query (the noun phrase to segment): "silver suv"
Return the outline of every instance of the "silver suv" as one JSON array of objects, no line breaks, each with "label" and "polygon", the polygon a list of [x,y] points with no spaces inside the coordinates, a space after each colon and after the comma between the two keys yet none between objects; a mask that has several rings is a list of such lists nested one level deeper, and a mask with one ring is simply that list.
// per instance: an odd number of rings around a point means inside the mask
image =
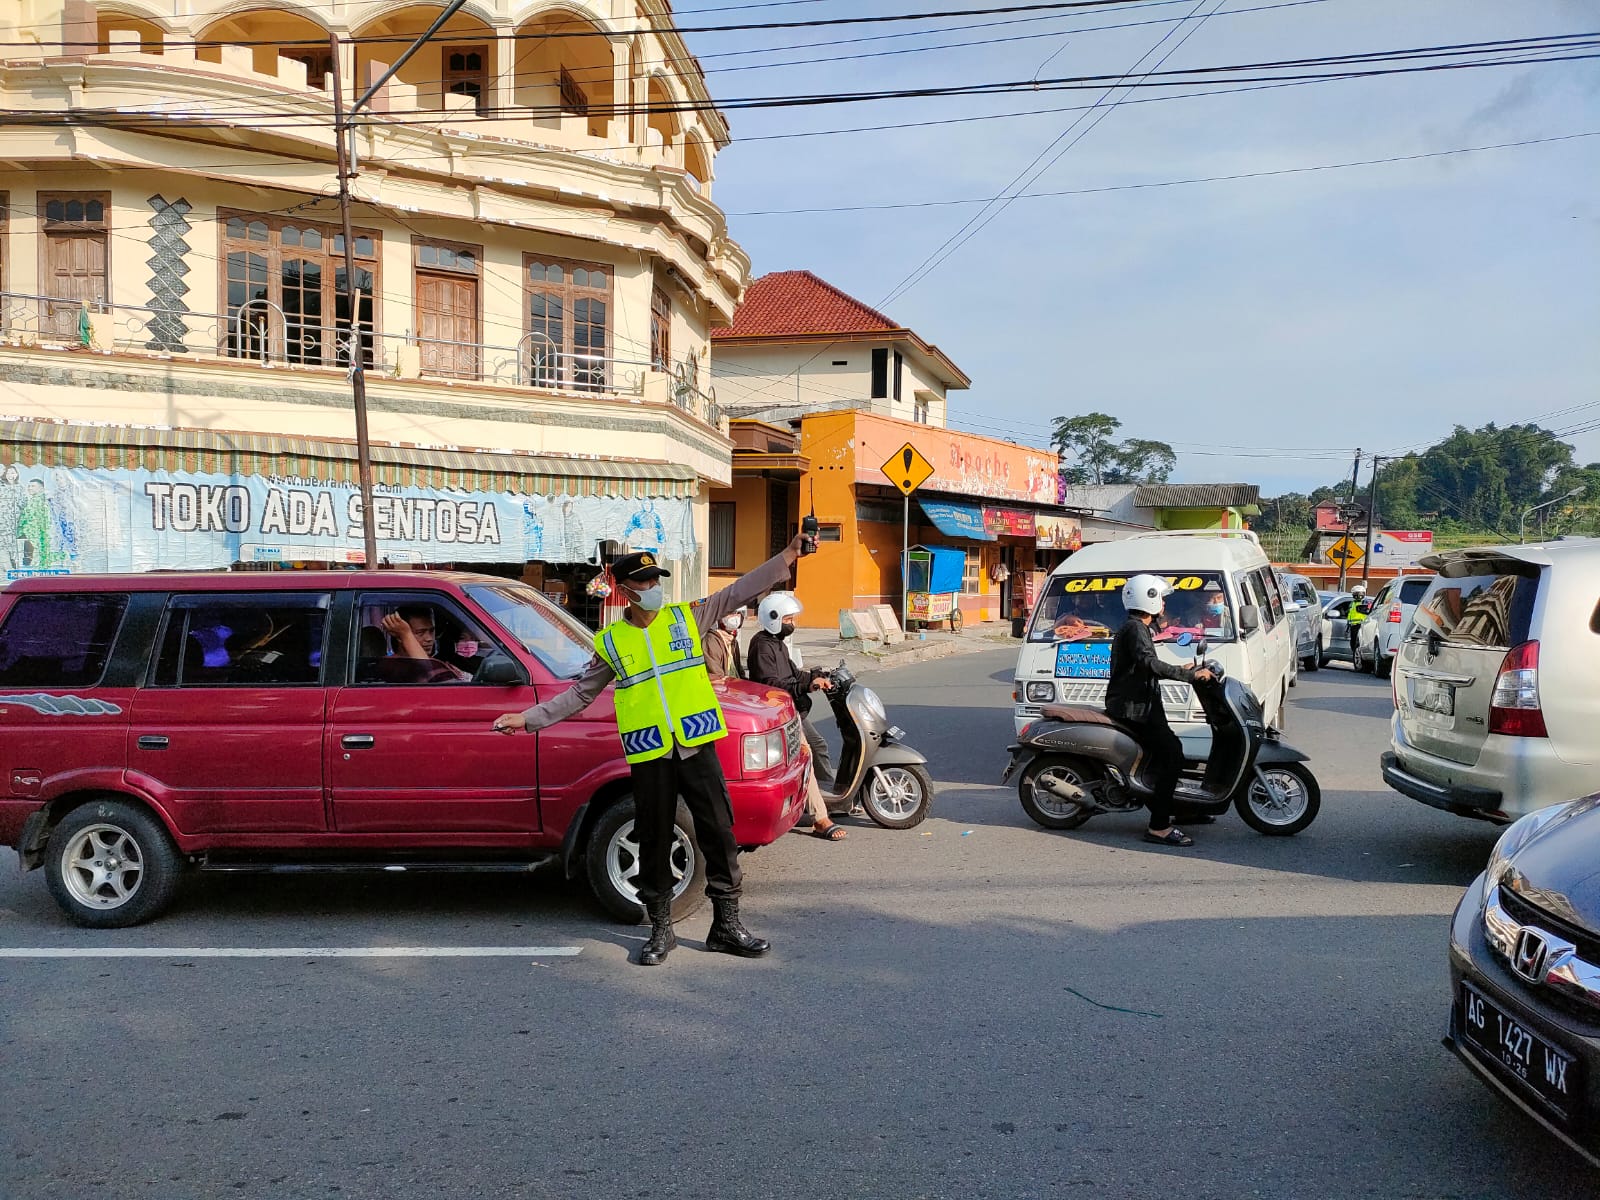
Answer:
[{"label": "silver suv", "polygon": [[1405,796],[1459,814],[1503,823],[1543,807],[1600,790],[1600,605],[1600,541],[1578,540],[1538,545],[1511,545],[1450,551],[1428,557],[1422,565],[1439,572],[1420,601],[1394,662],[1392,748],[1380,759],[1385,782]]}]

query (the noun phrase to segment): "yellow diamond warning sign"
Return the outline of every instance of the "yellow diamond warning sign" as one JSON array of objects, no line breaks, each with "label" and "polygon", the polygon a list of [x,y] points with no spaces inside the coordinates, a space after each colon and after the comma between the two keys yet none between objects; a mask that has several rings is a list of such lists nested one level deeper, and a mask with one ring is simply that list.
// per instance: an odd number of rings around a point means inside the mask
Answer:
[{"label": "yellow diamond warning sign", "polygon": [[895,487],[908,496],[925,483],[934,471],[934,467],[909,441],[882,465],[881,471]]},{"label": "yellow diamond warning sign", "polygon": [[1354,540],[1347,536],[1340,539],[1326,551],[1326,557],[1335,564],[1347,568],[1356,564],[1364,557],[1364,551]]}]

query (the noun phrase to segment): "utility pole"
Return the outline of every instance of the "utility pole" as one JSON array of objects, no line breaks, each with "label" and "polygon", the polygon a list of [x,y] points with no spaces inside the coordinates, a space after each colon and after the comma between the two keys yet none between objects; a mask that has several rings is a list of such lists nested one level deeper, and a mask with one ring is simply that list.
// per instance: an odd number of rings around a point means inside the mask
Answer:
[{"label": "utility pole", "polygon": [[[352,163],[353,119],[381,88],[415,54],[464,6],[466,0],[450,0],[430,26],[345,110],[339,38],[330,34],[338,190],[344,246],[346,301],[350,325],[350,375],[356,431],[359,486],[362,504],[364,566],[370,569],[378,565],[373,498],[373,482],[361,322],[361,290],[356,272],[351,210],[350,181],[356,173]],[[374,289],[371,301],[375,316],[378,298]]]},{"label": "utility pole", "polygon": [[1374,532],[1376,521],[1376,485],[1379,465],[1383,459],[1375,454],[1371,459],[1372,469],[1369,486],[1367,513],[1367,528],[1363,563],[1362,581],[1364,586],[1370,582],[1370,572]]},{"label": "utility pole", "polygon": [[[1351,529],[1351,517],[1354,512],[1358,487],[1358,475],[1362,454],[1361,449],[1357,447],[1352,468],[1350,499],[1346,510],[1344,540],[1348,540]],[[1348,559],[1341,555],[1338,591],[1343,592],[1347,590]]]}]

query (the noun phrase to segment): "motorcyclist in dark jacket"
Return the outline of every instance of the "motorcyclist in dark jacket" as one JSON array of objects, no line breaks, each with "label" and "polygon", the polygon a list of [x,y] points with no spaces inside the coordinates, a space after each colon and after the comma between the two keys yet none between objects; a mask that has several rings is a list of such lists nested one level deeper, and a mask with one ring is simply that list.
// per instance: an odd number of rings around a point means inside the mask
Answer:
[{"label": "motorcyclist in dark jacket", "polygon": [[801,717],[802,731],[811,749],[816,790],[808,796],[808,808],[813,819],[813,834],[826,840],[843,840],[846,832],[830,820],[821,794],[822,788],[831,791],[835,785],[827,741],[808,718],[813,702],[812,692],[830,688],[828,673],[797,666],[787,644],[795,629],[795,618],[803,609],[796,596],[786,592],[773,592],[758,604],[757,613],[761,628],[750,641],[747,657],[748,676],[751,681],[778,688],[790,694]]},{"label": "motorcyclist in dark jacket", "polygon": [[1168,663],[1156,652],[1152,628],[1165,609],[1165,596],[1174,589],[1164,580],[1148,573],[1130,578],[1121,592],[1127,619],[1113,638],[1106,701],[1106,714],[1130,727],[1151,760],[1149,806],[1151,818],[1143,839],[1169,846],[1192,846],[1194,840],[1173,825],[1173,796],[1184,762],[1182,742],[1168,724],[1161,695],[1161,680],[1204,681],[1213,678],[1207,669]]}]

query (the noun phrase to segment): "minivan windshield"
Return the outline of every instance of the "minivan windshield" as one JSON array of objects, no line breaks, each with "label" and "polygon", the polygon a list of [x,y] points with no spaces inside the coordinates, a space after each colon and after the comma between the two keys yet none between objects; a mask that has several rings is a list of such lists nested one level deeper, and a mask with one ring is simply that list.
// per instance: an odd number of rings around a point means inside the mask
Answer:
[{"label": "minivan windshield", "polygon": [[[1081,574],[1052,576],[1035,608],[1027,639],[1031,642],[1109,642],[1127,617],[1120,596],[1128,575]],[[1235,631],[1231,606],[1220,572],[1189,572],[1163,575],[1175,590],[1166,599],[1164,626],[1156,636],[1158,642],[1183,640],[1184,633],[1213,642],[1233,640]]]},{"label": "minivan windshield", "polygon": [[1413,618],[1408,640],[1423,641],[1435,634],[1449,644],[1504,650],[1528,640],[1532,609],[1537,590],[1537,578],[1525,573],[1535,569],[1511,559],[1501,564],[1474,563],[1467,569],[1481,571],[1488,565],[1489,572],[1433,580]]},{"label": "minivan windshield", "polygon": [[465,590],[506,632],[559,678],[577,678],[594,656],[593,635],[579,622],[525,583],[507,582],[494,584],[469,584]]}]

